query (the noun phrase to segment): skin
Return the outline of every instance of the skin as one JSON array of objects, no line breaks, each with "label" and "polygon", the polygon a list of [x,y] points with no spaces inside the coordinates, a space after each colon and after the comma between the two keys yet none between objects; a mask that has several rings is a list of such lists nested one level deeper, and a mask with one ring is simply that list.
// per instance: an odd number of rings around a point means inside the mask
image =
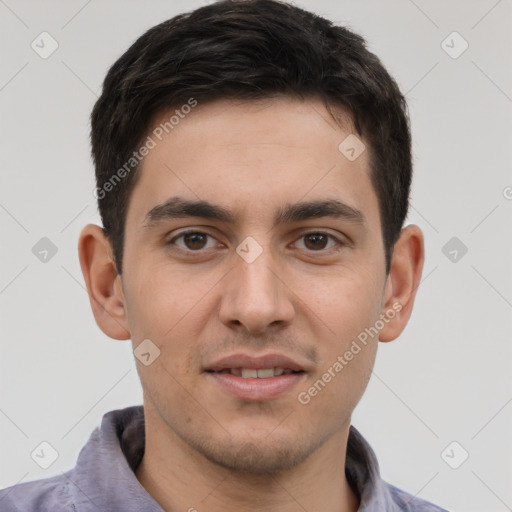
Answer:
[{"label": "skin", "polygon": [[[421,230],[412,224],[403,229],[394,250],[390,273],[386,274],[378,200],[369,178],[369,146],[354,162],[347,159],[337,147],[353,131],[350,118],[339,110],[343,127],[334,122],[321,102],[282,97],[255,101],[220,101],[197,106],[143,159],[140,178],[131,195],[127,215],[122,276],[116,274],[111,247],[98,225],[85,226],[79,240],[80,261],[96,322],[106,335],[115,339],[131,339],[134,350],[147,337],[159,348],[161,354],[148,367],[135,359],[144,394],[146,451],[136,475],[140,483],[165,510],[252,511],[356,511],[360,500],[345,480],[345,455],[351,416],[367,385],[374,363],[378,342],[388,342],[398,337],[408,323],[423,268],[424,242]],[[202,369],[217,358],[237,352],[256,354],[279,352],[303,363],[306,373],[296,387],[272,400],[244,401],[223,391]],[[173,196],[210,201],[232,210],[240,217],[235,224],[194,217],[167,220],[144,228],[145,213]],[[274,211],[288,203],[336,198],[364,214],[364,224],[341,218],[322,217],[273,226]],[[297,399],[299,392],[308,390],[366,328],[399,302],[401,309],[306,406]],[[238,245],[251,235],[264,251],[250,264],[235,252]],[[187,227],[211,236],[188,239],[177,237]],[[304,235],[313,231],[333,236],[316,240]]]}]

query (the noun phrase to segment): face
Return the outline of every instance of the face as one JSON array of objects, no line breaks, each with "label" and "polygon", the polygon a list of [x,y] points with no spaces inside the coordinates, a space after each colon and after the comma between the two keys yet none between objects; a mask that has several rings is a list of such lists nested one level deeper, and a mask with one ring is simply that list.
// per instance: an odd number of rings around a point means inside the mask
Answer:
[{"label": "face", "polygon": [[[367,384],[374,361],[378,337],[369,337],[357,353],[352,342],[382,317],[386,284],[385,262],[377,197],[370,181],[368,148],[355,160],[347,159],[338,146],[353,131],[348,116],[340,129],[320,102],[279,99],[237,102],[224,100],[197,106],[160,140],[143,160],[140,177],[130,197],[126,223],[122,286],[127,321],[134,349],[146,338],[161,351],[148,366],[137,361],[147,414],[169,438],[178,440],[193,453],[228,468],[255,472],[274,471],[297,464],[348,429],[350,417]],[[352,358],[343,357],[352,348]]]}]

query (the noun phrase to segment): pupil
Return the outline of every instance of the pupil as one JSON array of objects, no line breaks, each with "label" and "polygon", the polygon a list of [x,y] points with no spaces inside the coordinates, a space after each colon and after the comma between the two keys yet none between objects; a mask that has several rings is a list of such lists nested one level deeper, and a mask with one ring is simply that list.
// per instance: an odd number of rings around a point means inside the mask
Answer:
[{"label": "pupil", "polygon": [[[200,249],[204,246],[205,238],[206,238],[204,234],[198,233],[189,233],[185,235],[185,242],[186,244],[189,249]],[[202,241],[203,243],[200,242]]]},{"label": "pupil", "polygon": [[[311,234],[306,236],[306,240],[313,240],[312,248],[324,248],[325,246],[326,236],[322,234]],[[323,245],[321,242],[319,246],[317,242],[321,239],[323,239],[324,244]],[[305,244],[308,245],[308,243]]]}]

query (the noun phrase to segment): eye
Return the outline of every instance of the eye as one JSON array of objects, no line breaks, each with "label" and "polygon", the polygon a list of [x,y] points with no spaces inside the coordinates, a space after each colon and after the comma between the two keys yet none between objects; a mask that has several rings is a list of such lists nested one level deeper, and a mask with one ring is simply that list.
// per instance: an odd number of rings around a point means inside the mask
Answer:
[{"label": "eye", "polygon": [[[196,252],[200,252],[201,250],[208,249],[215,246],[215,242],[208,247],[208,238],[215,240],[212,236],[206,233],[200,231],[191,230],[181,233],[167,242],[167,245],[176,245],[179,249],[191,251]],[[182,239],[184,245],[175,244],[176,241]]]},{"label": "eye", "polygon": [[[181,233],[168,241],[166,245],[175,245],[179,250],[198,253],[216,246],[216,240],[211,234],[196,230],[190,230]],[[326,252],[338,245],[340,250],[344,244],[337,238],[333,235],[325,232],[315,231],[302,234],[295,244],[299,244],[298,248],[304,250],[311,252]],[[182,241],[179,243],[176,241]]]},{"label": "eye", "polygon": [[[332,248],[337,245],[339,246],[343,245],[342,242],[332,235],[328,233],[322,232],[311,232],[302,234],[298,241],[306,241],[303,243],[304,247],[298,247],[303,248],[309,251],[318,252],[322,252]],[[329,239],[335,242],[328,248]]]}]

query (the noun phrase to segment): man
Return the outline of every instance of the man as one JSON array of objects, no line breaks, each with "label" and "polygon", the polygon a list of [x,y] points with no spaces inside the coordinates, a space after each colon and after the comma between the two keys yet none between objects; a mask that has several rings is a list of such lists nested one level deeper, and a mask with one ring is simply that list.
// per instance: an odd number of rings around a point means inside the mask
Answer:
[{"label": "man", "polygon": [[368,384],[379,343],[397,339],[410,317],[423,266],[424,242],[419,227],[405,224],[412,170],[409,126],[405,101],[397,86],[360,36],[290,4],[267,0],[219,2],[176,17],[153,28],[140,37],[110,69],[92,115],[92,150],[96,169],[97,195],[103,226],[87,225],[79,239],[79,259],[98,326],[112,339],[131,339],[144,394],[144,405],[108,412],[79,455],[76,467],[62,475],[14,486],[0,492],[1,511],[262,511],[435,511],[444,510],[381,481],[375,454],[351,422],[351,414]]}]

